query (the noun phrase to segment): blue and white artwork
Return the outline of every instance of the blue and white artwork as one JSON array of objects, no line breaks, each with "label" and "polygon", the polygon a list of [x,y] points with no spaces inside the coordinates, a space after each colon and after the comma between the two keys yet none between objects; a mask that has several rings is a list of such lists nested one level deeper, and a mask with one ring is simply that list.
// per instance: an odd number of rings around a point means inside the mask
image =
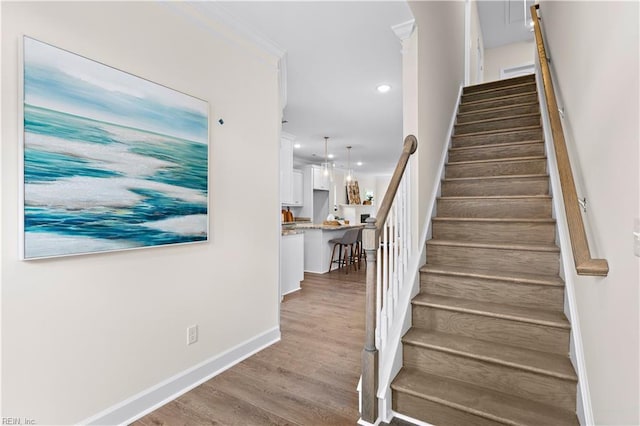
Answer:
[{"label": "blue and white artwork", "polygon": [[30,259],[203,241],[208,240],[208,103],[204,101],[30,38],[24,37],[23,62],[24,94],[24,259]]}]

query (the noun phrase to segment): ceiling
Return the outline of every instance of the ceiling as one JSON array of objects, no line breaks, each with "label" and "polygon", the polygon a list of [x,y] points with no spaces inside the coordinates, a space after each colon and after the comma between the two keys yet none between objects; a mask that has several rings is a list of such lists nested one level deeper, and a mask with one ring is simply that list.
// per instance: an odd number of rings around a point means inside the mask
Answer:
[{"label": "ceiling", "polygon": [[[347,146],[352,146],[351,156],[352,164],[361,161],[363,166],[353,166],[358,172],[383,174],[392,172],[402,147],[402,69],[401,42],[390,27],[412,20],[412,15],[405,1],[381,2],[215,2],[236,20],[250,27],[253,33],[264,37],[287,53],[287,103],[284,113],[283,131],[294,136],[301,147],[294,151],[294,162],[298,165],[311,163],[320,164],[324,159],[324,136],[329,136],[329,152],[335,156],[333,160],[338,168],[347,168]],[[383,83],[388,84],[393,88],[386,94],[377,93],[376,87]]]},{"label": "ceiling", "polygon": [[[292,135],[301,146],[294,151],[294,165],[318,164],[324,161],[324,135],[329,137],[328,149],[337,168],[347,168],[347,146],[352,146],[351,159],[353,167],[360,173],[385,174],[392,172],[402,147],[402,67],[401,42],[390,27],[408,22],[413,18],[407,2],[397,1],[250,1],[203,2],[199,4],[204,14],[208,11],[220,17],[221,11],[231,19],[236,27],[244,27],[251,36],[280,51],[286,52],[286,82],[287,102],[284,113],[283,131]],[[534,36],[525,26],[524,1],[529,8],[534,0],[479,0],[478,7],[485,49],[530,39]],[[376,87],[384,82],[392,87],[387,94],[378,93]],[[354,166],[358,162],[362,162],[362,166]]]},{"label": "ceiling", "polygon": [[[478,10],[484,46],[485,49],[488,49],[512,43],[533,40],[534,36],[527,24],[530,19],[530,8],[534,1],[532,0],[502,0],[498,1],[486,0],[478,0]],[[526,21],[525,20],[525,9],[526,11]]]}]

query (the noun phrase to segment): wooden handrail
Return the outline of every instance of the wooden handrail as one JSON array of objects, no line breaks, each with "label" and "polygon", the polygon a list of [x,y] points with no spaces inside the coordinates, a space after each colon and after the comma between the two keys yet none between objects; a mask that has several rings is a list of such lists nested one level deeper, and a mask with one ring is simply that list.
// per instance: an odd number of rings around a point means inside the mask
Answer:
[{"label": "wooden handrail", "polygon": [[378,232],[381,230],[386,220],[397,192],[399,186],[410,157],[417,149],[417,138],[413,135],[408,135],[405,138],[402,152],[393,174],[386,192],[375,219],[376,219],[376,227]]},{"label": "wooden handrail", "polygon": [[402,152],[376,217],[368,217],[362,236],[363,247],[366,252],[366,266],[365,325],[365,343],[362,355],[361,410],[361,418],[368,423],[376,424],[378,416],[377,398],[378,378],[378,351],[375,344],[376,314],[376,287],[377,265],[377,253],[381,231],[386,221],[407,166],[410,156],[417,150],[417,138],[413,135],[409,135],[405,138]]},{"label": "wooden handrail", "polygon": [[609,269],[607,259],[595,259],[591,256],[583,220],[579,206],[574,179],[569,158],[561,121],[545,48],[537,10],[540,5],[531,6],[531,16],[533,20],[535,36],[548,112],[562,191],[566,216],[576,271],[580,275],[607,276]]}]

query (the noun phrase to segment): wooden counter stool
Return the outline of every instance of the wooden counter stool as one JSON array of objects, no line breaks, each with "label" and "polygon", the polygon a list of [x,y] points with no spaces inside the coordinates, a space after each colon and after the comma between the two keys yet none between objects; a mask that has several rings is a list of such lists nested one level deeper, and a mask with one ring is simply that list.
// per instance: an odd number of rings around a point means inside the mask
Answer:
[{"label": "wooden counter stool", "polygon": [[361,266],[360,263],[363,260],[366,266],[366,253],[364,249],[363,248],[362,237],[363,229],[365,228],[360,228],[357,237],[355,253],[355,260],[357,263],[357,270],[359,270]]},{"label": "wooden counter stool", "polygon": [[[348,229],[342,237],[330,240],[329,243],[333,243],[333,248],[329,268],[330,273],[333,263],[338,263],[338,267],[347,266],[354,263],[354,250],[360,229]],[[334,261],[336,247],[339,247],[339,259]],[[348,275],[348,267],[344,270]],[[346,250],[350,250],[349,254]]]}]

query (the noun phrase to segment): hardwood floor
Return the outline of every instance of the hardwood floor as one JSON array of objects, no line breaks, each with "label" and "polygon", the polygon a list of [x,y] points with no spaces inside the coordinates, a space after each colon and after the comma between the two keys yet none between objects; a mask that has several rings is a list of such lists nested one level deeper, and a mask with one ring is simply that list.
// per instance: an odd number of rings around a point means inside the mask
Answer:
[{"label": "hardwood floor", "polygon": [[281,306],[281,341],[262,351],[135,422],[134,426],[185,425],[354,425],[359,417],[356,387],[360,373],[360,360],[364,337],[364,268],[357,272],[351,271],[346,276],[341,270],[327,274],[305,274],[302,290],[287,296]]}]

